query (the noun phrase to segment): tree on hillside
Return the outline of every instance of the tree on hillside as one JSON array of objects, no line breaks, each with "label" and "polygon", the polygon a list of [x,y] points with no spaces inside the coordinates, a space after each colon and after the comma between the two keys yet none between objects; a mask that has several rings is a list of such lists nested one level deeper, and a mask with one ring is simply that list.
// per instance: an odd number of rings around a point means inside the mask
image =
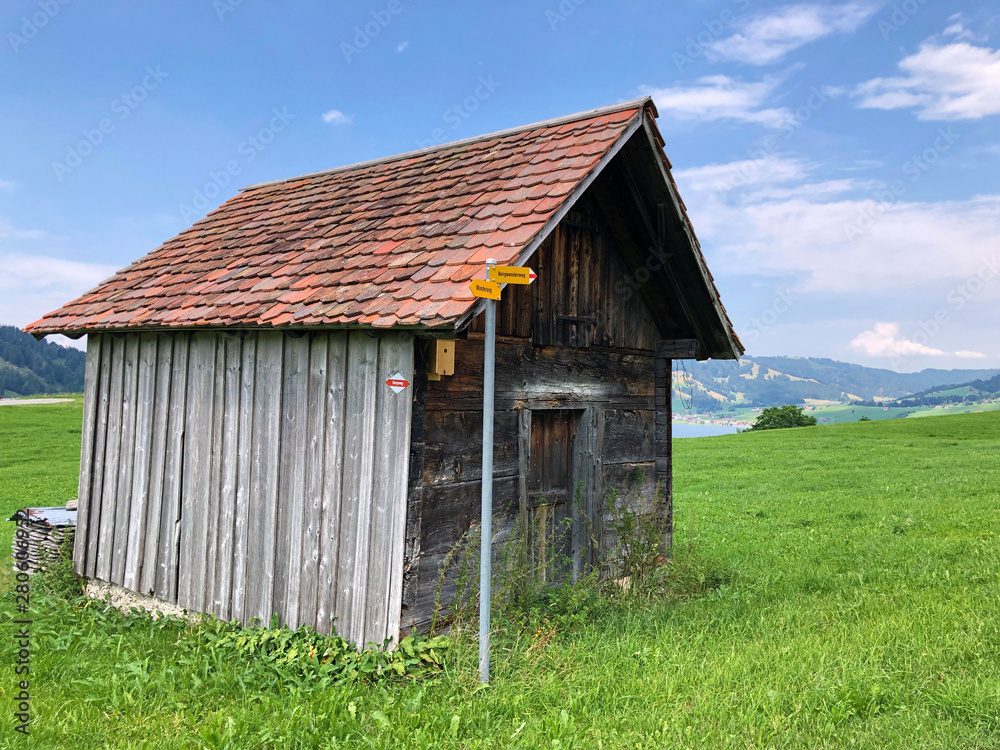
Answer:
[{"label": "tree on hillside", "polygon": [[816,417],[809,416],[804,413],[801,407],[793,405],[786,405],[779,407],[773,407],[765,408],[753,425],[744,431],[756,431],[808,426],[814,426],[818,423]]}]

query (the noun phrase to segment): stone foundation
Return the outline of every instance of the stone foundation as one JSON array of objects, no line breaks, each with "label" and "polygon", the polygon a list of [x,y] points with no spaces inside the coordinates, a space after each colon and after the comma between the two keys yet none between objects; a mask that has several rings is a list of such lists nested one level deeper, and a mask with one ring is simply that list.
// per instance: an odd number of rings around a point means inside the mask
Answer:
[{"label": "stone foundation", "polygon": [[158,619],[162,616],[173,617],[181,617],[193,623],[199,622],[203,619],[204,615],[197,613],[191,613],[175,604],[157,599],[157,598],[136,593],[116,584],[95,579],[91,579],[86,582],[85,592],[89,598],[105,600],[112,606],[126,613],[130,613],[131,609],[137,607],[149,613],[153,619]]}]

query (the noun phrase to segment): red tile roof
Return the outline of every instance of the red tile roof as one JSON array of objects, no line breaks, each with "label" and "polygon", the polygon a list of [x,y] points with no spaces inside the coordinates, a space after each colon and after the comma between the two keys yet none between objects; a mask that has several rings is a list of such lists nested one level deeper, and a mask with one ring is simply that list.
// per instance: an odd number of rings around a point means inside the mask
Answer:
[{"label": "red tile roof", "polygon": [[452,327],[475,304],[467,283],[474,277],[483,278],[488,257],[506,265],[517,261],[527,245],[555,223],[560,208],[651,104],[648,99],[413,153],[247,188],[191,227],[82,296],[27,327],[34,334],[134,328],[326,326],[330,325]]}]

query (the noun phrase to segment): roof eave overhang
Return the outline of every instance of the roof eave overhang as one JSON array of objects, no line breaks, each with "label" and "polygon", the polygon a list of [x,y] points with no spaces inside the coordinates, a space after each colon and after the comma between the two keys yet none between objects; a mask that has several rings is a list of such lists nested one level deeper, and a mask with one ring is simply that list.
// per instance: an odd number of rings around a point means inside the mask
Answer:
[{"label": "roof eave overhang", "polygon": [[[714,330],[721,332],[723,336],[716,336],[714,342],[702,342],[706,349],[706,359],[739,359],[745,351],[734,331],[722,303],[693,230],[691,223],[675,185],[668,171],[668,165],[660,158],[655,158],[657,172],[662,179],[663,186],[669,196],[676,217],[681,224],[683,235],[692,258],[696,265],[700,279],[710,297],[713,316],[711,323]],[[662,139],[653,121],[644,115],[642,119],[643,130],[653,154],[657,156],[663,154],[661,146]]]}]

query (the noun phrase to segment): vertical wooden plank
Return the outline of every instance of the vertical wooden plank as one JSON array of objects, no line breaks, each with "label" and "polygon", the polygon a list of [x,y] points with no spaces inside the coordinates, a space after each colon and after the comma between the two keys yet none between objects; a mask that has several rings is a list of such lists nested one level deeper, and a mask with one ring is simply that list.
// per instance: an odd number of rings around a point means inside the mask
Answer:
[{"label": "vertical wooden plank", "polygon": [[182,503],[184,460],[186,442],[187,384],[189,373],[190,333],[177,333],[173,343],[173,367],[170,386],[168,436],[164,459],[164,475],[155,588],[157,597],[173,602],[177,602],[178,590],[178,575]]},{"label": "vertical wooden plank", "polygon": [[218,459],[220,478],[217,515],[218,519],[212,611],[223,621],[232,618],[233,572],[235,553],[235,534],[241,412],[242,354],[242,339],[237,336],[224,336],[221,348],[224,364],[224,381],[221,402],[221,445]]},{"label": "vertical wooden plank", "polygon": [[130,510],[132,495],[132,477],[134,461],[137,407],[139,334],[131,333],[125,336],[122,402],[121,437],[118,459],[118,478],[111,580],[120,585],[124,585],[124,573],[128,541]]},{"label": "vertical wooden plank", "polygon": [[538,279],[530,287],[533,293],[534,314],[532,327],[535,346],[545,346],[552,343],[550,327],[550,277],[552,273],[550,260],[553,244],[558,241],[562,233],[561,225],[556,227],[550,235],[540,246],[535,255]]},{"label": "vertical wooden plank", "polygon": [[278,332],[267,331],[257,334],[257,371],[255,375],[253,433],[251,455],[252,469],[249,505],[246,563],[246,617],[248,621],[257,618],[266,626],[273,612],[274,571],[280,449],[283,353],[283,335]]},{"label": "vertical wooden plank", "polygon": [[[519,525],[521,538],[520,547],[529,555],[531,512],[528,502],[529,480],[529,472],[531,461],[532,412],[527,407],[519,411],[518,428],[518,450],[519,454],[518,479],[519,505]],[[519,570],[524,570],[528,559],[522,559],[515,562]]]},{"label": "vertical wooden plank", "polygon": [[601,282],[601,269],[606,264],[605,257],[607,238],[610,233],[606,231],[594,236],[591,248],[592,259],[591,264],[592,274],[591,278],[592,292],[592,304],[591,313],[594,317],[595,321],[591,343],[600,342],[604,330],[603,307],[606,298]]},{"label": "vertical wooden plank", "polygon": [[623,272],[624,268],[619,265],[618,261],[620,257],[615,248],[614,242],[608,232],[601,236],[601,249],[600,256],[602,260],[599,266],[599,276],[602,293],[602,303],[600,307],[601,332],[602,346],[615,346],[617,332],[614,327],[615,316],[613,312],[622,288],[628,288],[627,284],[617,285],[616,280],[628,280]]},{"label": "vertical wooden plank", "polygon": [[585,237],[581,247],[580,268],[580,280],[578,304],[579,315],[591,317],[591,322],[581,324],[582,338],[581,345],[587,347],[594,344],[599,314],[599,287],[596,263],[599,263],[599,254],[595,251],[596,235],[589,232]]},{"label": "vertical wooden plank", "polygon": [[257,333],[249,333],[242,342],[241,373],[239,387],[238,464],[236,480],[232,580],[232,608],[229,616],[246,623],[247,555],[249,511],[252,500],[253,463],[252,459],[254,415],[254,399],[257,353]]},{"label": "vertical wooden plank", "polygon": [[603,458],[605,419],[605,408],[600,405],[595,405],[595,422],[593,450],[594,454],[594,486],[593,493],[595,508],[593,515],[593,539],[597,540],[597,548],[594,552],[596,560],[604,556],[607,551],[605,536],[605,517],[608,511],[604,492],[603,465]]},{"label": "vertical wooden plank", "polygon": [[325,458],[321,504],[321,541],[318,579],[316,627],[319,632],[329,633],[344,627],[334,622],[339,613],[337,602],[340,564],[344,456],[345,450],[348,333],[343,331],[330,333],[328,348],[327,381],[325,396],[326,426],[325,439]]},{"label": "vertical wooden plank", "polygon": [[654,434],[655,456],[655,485],[662,505],[659,509],[663,526],[663,533],[661,541],[665,553],[669,553],[672,543],[672,361],[658,352],[654,358],[655,378],[655,423]]},{"label": "vertical wooden plank", "polygon": [[212,433],[216,334],[208,332],[196,332],[191,336],[188,372],[185,440],[180,511],[180,547],[178,561],[178,605],[194,611],[204,611],[206,587],[206,556],[209,510],[211,490]]},{"label": "vertical wooden plank", "polygon": [[[567,256],[566,299],[566,314],[574,317],[581,316],[585,313],[580,310],[579,301],[582,245],[590,233],[583,229],[578,229],[573,232],[572,241],[566,249]],[[567,325],[569,345],[575,347],[585,346],[585,322],[577,320]]]},{"label": "vertical wooden plank", "polygon": [[376,429],[374,451],[372,510],[370,528],[365,625],[366,639],[380,644],[389,638],[398,643],[402,592],[403,555],[404,551],[412,401],[410,388],[395,393],[384,382],[398,373],[413,383],[414,341],[412,334],[393,331],[380,339],[378,357]]},{"label": "vertical wooden plank", "polygon": [[94,338],[100,342],[101,357],[98,378],[98,397],[95,441],[91,485],[90,506],[91,518],[88,523],[87,540],[88,549],[86,562],[85,575],[90,578],[96,578],[97,565],[103,523],[104,469],[106,463],[107,441],[107,430],[109,418],[110,402],[111,363],[113,359],[113,349],[112,336],[107,334],[98,334]]},{"label": "vertical wooden plank", "polygon": [[579,417],[575,437],[575,455],[573,471],[573,534],[572,547],[574,564],[573,581],[592,568],[595,560],[595,550],[592,541],[597,511],[594,494],[595,454],[597,407],[591,406],[584,409]]},{"label": "vertical wooden plank", "polygon": [[527,505],[531,444],[531,409],[523,408],[518,413],[518,438],[519,466],[518,483],[520,502],[521,513],[527,513]]},{"label": "vertical wooden plank", "polygon": [[77,524],[74,539],[74,571],[79,575],[85,575],[87,568],[88,542],[88,526],[94,516],[99,520],[99,514],[92,514],[90,506],[93,495],[92,477],[95,458],[94,454],[96,441],[98,402],[101,397],[100,388],[101,340],[100,334],[88,336],[85,370],[84,409],[81,433],[81,458],[78,488],[78,503]]},{"label": "vertical wooden plank", "polygon": [[579,231],[574,228],[560,227],[560,231],[556,235],[550,249],[551,265],[548,281],[550,309],[549,313],[550,335],[549,340],[552,345],[564,346],[568,344],[569,325],[559,317],[566,314],[566,290],[568,283],[566,275],[566,255],[567,245],[572,235]]},{"label": "vertical wooden plank", "polygon": [[101,527],[96,570],[96,577],[101,580],[111,581],[118,493],[119,459],[121,445],[122,421],[123,381],[125,352],[125,336],[116,334],[109,335],[112,352],[108,404],[107,434],[103,472]]},{"label": "vertical wooden plank", "polygon": [[601,285],[604,291],[603,317],[606,341],[606,346],[617,346],[619,339],[616,324],[618,317],[615,313],[623,289],[630,289],[628,283],[620,285],[614,283],[616,279],[631,279],[626,273],[627,269],[620,261],[620,256],[611,237],[607,234],[601,254],[603,261],[601,265]]},{"label": "vertical wooden plank", "polygon": [[584,511],[586,478],[586,468],[590,439],[587,423],[588,410],[586,409],[576,417],[573,433],[572,450],[568,501],[571,524],[569,544],[571,561],[571,579],[575,584],[584,569],[586,548],[584,540],[585,515]]},{"label": "vertical wooden plank", "polygon": [[275,563],[274,608],[285,624],[293,628],[299,625],[298,609],[301,578],[302,540],[304,511],[305,459],[307,441],[309,357],[310,337],[306,336],[286,336],[284,346],[284,365],[282,383],[282,406],[278,503]]},{"label": "vertical wooden plank", "polygon": [[328,361],[331,335],[328,331],[312,334],[309,352],[308,388],[306,414],[306,433],[304,507],[302,539],[301,578],[298,607],[298,622],[316,628],[318,608],[317,602],[320,558],[322,544],[322,517],[326,454],[325,450],[327,430],[337,428],[327,420]]},{"label": "vertical wooden plank", "polygon": [[532,334],[531,324],[532,318],[532,294],[531,285],[516,285],[513,298],[515,306],[515,327],[513,335],[522,338],[530,338]]},{"label": "vertical wooden plank", "polygon": [[159,334],[157,338],[152,434],[145,529],[140,576],[138,590],[145,594],[153,593],[155,588],[158,557],[163,551],[159,544],[159,538],[165,479],[165,463],[168,439],[174,336]]},{"label": "vertical wooden plank", "polygon": [[378,340],[363,331],[350,331],[348,343],[342,514],[340,536],[337,609],[339,634],[364,646],[365,631],[365,594],[367,582],[369,552],[368,547],[372,497],[373,452],[377,402]]},{"label": "vertical wooden plank", "polygon": [[[426,441],[428,382],[427,377],[428,363],[425,356],[428,348],[421,342],[414,342],[414,377],[412,381],[411,430],[409,457],[405,539],[403,558],[403,579],[401,609],[401,630],[416,625],[415,610],[421,583],[421,570],[423,566],[425,580],[431,576],[428,566],[422,565],[421,552],[421,540],[423,528],[423,505],[426,491],[423,482],[427,450]],[[526,293],[523,299],[527,306],[527,321],[531,319],[530,288],[526,285],[521,288]]]},{"label": "vertical wooden plank", "polygon": [[509,285],[506,289],[506,294],[501,296],[501,300],[497,307],[497,326],[496,330],[498,336],[509,336],[514,335],[513,331],[514,311],[513,302],[516,285]]},{"label": "vertical wooden plank", "polygon": [[138,590],[144,544],[149,492],[149,482],[154,421],[154,401],[156,381],[157,334],[138,334],[137,388],[133,462],[131,489],[131,504],[128,518],[127,537],[123,585],[130,590]]},{"label": "vertical wooden plank", "polygon": [[222,496],[222,487],[225,455],[226,385],[227,365],[226,352],[227,342],[232,339],[233,334],[213,333],[214,362],[213,369],[214,379],[211,416],[211,455],[209,471],[209,483],[206,510],[207,517],[206,530],[204,587],[202,611],[219,615],[215,606],[217,597],[216,590]]}]

